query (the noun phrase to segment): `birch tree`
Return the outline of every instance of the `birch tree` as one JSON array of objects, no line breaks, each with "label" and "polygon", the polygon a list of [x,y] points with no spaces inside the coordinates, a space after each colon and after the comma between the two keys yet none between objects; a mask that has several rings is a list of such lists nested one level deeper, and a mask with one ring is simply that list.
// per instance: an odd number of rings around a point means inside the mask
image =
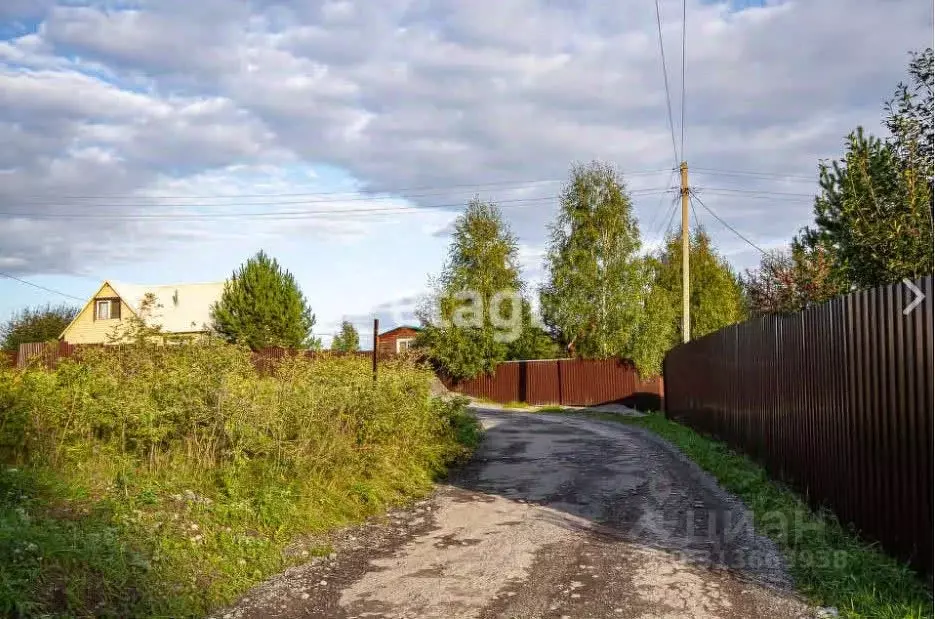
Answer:
[{"label": "birch tree", "polygon": [[630,356],[641,317],[643,298],[648,285],[647,269],[639,254],[641,246],[638,227],[623,179],[612,166],[598,162],[585,165],[576,165],[572,168],[570,181],[562,190],[560,212],[551,227],[547,259],[549,279],[540,291],[543,320],[555,336],[573,355],[587,358],[605,358],[617,356]]}]

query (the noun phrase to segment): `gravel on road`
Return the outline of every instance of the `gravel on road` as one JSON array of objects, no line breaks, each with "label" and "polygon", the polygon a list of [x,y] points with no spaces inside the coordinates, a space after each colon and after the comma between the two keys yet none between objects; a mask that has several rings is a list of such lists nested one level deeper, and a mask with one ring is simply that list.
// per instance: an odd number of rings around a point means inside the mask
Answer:
[{"label": "gravel on road", "polygon": [[779,552],[769,540],[756,534],[746,508],[667,442],[641,428],[569,415],[529,414],[475,408],[487,434],[473,460],[457,472],[428,499],[327,537],[334,553],[292,568],[248,592],[238,603],[213,615],[225,619],[262,617],[393,618],[449,618],[618,617],[624,618],[689,617],[815,617],[815,612],[791,593],[791,583]]}]

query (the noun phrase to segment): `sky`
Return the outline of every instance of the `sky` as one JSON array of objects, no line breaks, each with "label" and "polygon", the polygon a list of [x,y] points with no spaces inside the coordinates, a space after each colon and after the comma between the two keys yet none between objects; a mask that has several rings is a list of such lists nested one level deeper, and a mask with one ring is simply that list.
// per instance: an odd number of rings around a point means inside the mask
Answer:
[{"label": "sky", "polygon": [[[782,247],[810,218],[819,160],[839,157],[847,134],[859,125],[881,134],[882,105],[905,75],[910,52],[933,44],[931,0],[854,0],[686,2],[684,108],[682,85],[682,2],[659,0],[674,131],[670,131],[655,9],[653,1],[515,0],[475,2],[384,0],[378,3],[335,1],[114,0],[106,2],[3,0],[0,11],[0,271],[61,294],[0,277],[0,318],[27,305],[85,300],[104,279],[144,284],[220,281],[261,248],[294,274],[318,319],[315,329],[328,342],[343,318],[354,322],[367,342],[375,315],[384,327],[413,322],[412,305],[444,263],[452,221],[473,195],[498,202],[518,239],[524,275],[532,288],[543,278],[543,251],[562,185],[573,162],[612,162],[627,180],[647,250],[658,245],[674,211],[675,161],[689,161],[691,186],[703,203],[761,249]],[[699,202],[693,215],[738,272],[758,263],[759,251],[722,226]]]}]

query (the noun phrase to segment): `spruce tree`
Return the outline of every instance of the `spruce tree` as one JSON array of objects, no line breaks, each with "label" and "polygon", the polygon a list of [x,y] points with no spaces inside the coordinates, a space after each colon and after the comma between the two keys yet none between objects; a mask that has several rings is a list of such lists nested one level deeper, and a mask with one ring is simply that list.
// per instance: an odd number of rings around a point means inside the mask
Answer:
[{"label": "spruce tree", "polygon": [[551,238],[547,255],[549,278],[541,290],[541,305],[544,322],[571,353],[585,358],[630,357],[641,316],[644,290],[647,283],[646,270],[639,253],[641,244],[637,224],[623,180],[610,165],[595,162],[587,166],[577,165],[572,169],[570,182],[563,190],[559,215],[551,228]]},{"label": "spruce tree", "polygon": [[228,341],[247,345],[253,350],[274,346],[290,348],[304,348],[317,347],[318,342],[311,336],[315,319],[293,275],[288,270],[283,270],[275,259],[269,257],[264,251],[260,251],[237,270],[226,283],[221,298],[212,309],[213,324],[214,330]]},{"label": "spruce tree", "polygon": [[331,350],[338,352],[355,352],[359,350],[359,334],[356,328],[348,321],[343,321],[340,332],[334,336],[331,346]]}]

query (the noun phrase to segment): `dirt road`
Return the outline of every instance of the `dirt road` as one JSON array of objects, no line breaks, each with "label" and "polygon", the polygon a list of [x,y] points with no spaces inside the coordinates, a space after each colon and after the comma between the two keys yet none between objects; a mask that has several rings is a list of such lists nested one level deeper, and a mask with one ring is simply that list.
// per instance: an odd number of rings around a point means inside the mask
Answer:
[{"label": "dirt road", "polygon": [[488,434],[475,459],[428,500],[382,519],[334,535],[335,554],[290,570],[251,591],[236,606],[217,613],[217,617],[437,618],[600,617],[809,617],[814,612],[787,593],[790,583],[780,557],[771,542],[755,535],[742,506],[667,443],[638,428],[577,417],[478,410]]}]

